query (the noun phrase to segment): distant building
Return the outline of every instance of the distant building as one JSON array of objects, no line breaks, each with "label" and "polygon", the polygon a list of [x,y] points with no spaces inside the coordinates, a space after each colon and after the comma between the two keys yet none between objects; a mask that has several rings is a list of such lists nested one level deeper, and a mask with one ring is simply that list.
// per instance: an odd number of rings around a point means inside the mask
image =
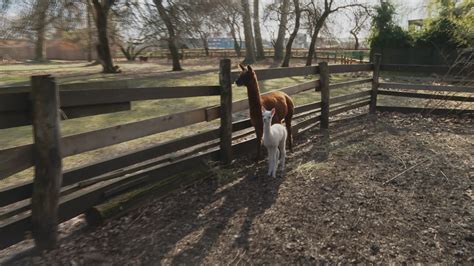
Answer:
[{"label": "distant building", "polygon": [[[234,48],[234,39],[229,37],[212,37],[208,39],[208,42],[209,48],[232,49]],[[245,48],[245,43],[242,41],[239,45],[243,48]]]}]

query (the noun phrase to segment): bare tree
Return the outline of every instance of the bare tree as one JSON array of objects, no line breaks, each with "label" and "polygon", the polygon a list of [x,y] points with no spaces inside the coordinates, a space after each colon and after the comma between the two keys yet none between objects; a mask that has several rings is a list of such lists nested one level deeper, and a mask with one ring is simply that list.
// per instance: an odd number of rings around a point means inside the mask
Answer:
[{"label": "bare tree", "polygon": [[97,53],[101,64],[103,69],[103,73],[119,73],[120,71],[118,66],[113,65],[112,57],[110,49],[108,31],[108,20],[111,7],[115,4],[116,0],[91,0],[95,11],[95,17],[94,15],[98,36]]},{"label": "bare tree", "polygon": [[180,64],[178,47],[177,46],[176,23],[173,23],[173,18],[176,18],[177,10],[173,3],[169,2],[167,3],[169,4],[167,8],[165,8],[161,0],[153,0],[158,11],[160,17],[164,23],[166,27],[168,34],[168,47],[170,51],[172,59],[173,64],[172,71],[179,71],[183,70]]},{"label": "bare tree", "polygon": [[354,24],[352,28],[350,29],[350,33],[354,38],[355,42],[354,47],[355,50],[358,50],[360,46],[359,39],[358,35],[359,35],[361,31],[369,26],[369,22],[370,14],[367,9],[352,9],[349,15],[348,16]]},{"label": "bare tree", "polygon": [[312,0],[312,6],[314,11],[313,21],[314,26],[313,31],[311,35],[311,41],[306,62],[306,66],[311,66],[314,55],[315,55],[316,41],[320,32],[324,25],[328,17],[332,14],[342,9],[353,7],[364,7],[364,5],[357,3],[353,3],[334,7],[334,0],[324,0],[324,4],[323,8],[319,8]]},{"label": "bare tree", "polygon": [[249,4],[248,0],[241,0],[243,12],[243,17],[244,33],[245,37],[246,55],[244,61],[244,63],[249,64],[256,62],[254,41],[252,29],[251,17]]},{"label": "bare tree", "polygon": [[45,41],[48,34],[52,29],[57,29],[63,26],[67,26],[80,20],[80,3],[75,1],[59,0],[21,0],[17,1],[5,0],[1,0],[0,5],[0,9],[7,13],[10,10],[15,10],[16,16],[9,24],[10,28],[9,32],[15,32],[13,35],[31,36],[35,44],[35,55],[34,60],[39,61],[46,61],[45,50]]},{"label": "bare tree", "polygon": [[261,60],[265,58],[264,47],[263,49],[263,44],[260,27],[259,6],[259,0],[255,0],[253,1],[254,5],[254,11],[253,9],[254,18],[253,22],[255,35],[255,42],[257,50],[256,60]]},{"label": "bare tree", "polygon": [[301,11],[299,0],[293,0],[294,7],[295,21],[295,25],[286,45],[285,56],[281,66],[283,67],[287,67],[289,66],[289,62],[292,56],[292,46],[295,39],[298,33],[300,27],[300,23],[302,10]]},{"label": "bare tree", "polygon": [[218,12],[219,16],[216,17],[220,23],[224,28],[228,28],[230,34],[233,39],[234,45],[234,49],[238,57],[241,57],[241,46],[242,40],[241,31],[242,11],[242,5],[236,1],[232,0],[224,0],[222,1],[217,1]]},{"label": "bare tree", "polygon": [[189,1],[184,0],[176,3],[179,5],[182,12],[180,16],[180,20],[182,31],[187,35],[192,38],[196,37],[200,39],[204,48],[206,56],[209,56],[209,49],[208,38],[210,37],[211,31],[217,29],[218,17],[219,15],[217,11],[218,9],[218,5],[212,1],[205,2]]},{"label": "bare tree", "polygon": [[284,48],[286,30],[288,26],[288,13],[290,5],[290,0],[283,0],[280,6],[280,23],[278,27],[278,34],[277,38],[275,42],[275,53],[273,57],[274,60],[278,62],[283,59],[283,46]]}]

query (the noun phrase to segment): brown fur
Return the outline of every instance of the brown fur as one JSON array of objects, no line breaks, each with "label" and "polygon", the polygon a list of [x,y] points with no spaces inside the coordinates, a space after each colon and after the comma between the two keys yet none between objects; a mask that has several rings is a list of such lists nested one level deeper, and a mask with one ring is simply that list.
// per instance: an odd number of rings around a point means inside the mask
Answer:
[{"label": "brown fur", "polygon": [[291,122],[294,111],[294,105],[290,96],[283,92],[279,91],[273,91],[264,95],[260,95],[259,87],[257,77],[250,65],[246,69],[240,65],[242,69],[242,73],[236,81],[236,84],[240,86],[245,85],[247,88],[249,103],[251,122],[255,129],[258,143],[257,150],[257,160],[260,159],[261,153],[261,146],[263,134],[263,123],[261,109],[262,105],[267,110],[276,109],[276,113],[272,120],[272,124],[279,123],[284,119],[288,133],[288,140],[290,151],[292,151],[292,145]]}]

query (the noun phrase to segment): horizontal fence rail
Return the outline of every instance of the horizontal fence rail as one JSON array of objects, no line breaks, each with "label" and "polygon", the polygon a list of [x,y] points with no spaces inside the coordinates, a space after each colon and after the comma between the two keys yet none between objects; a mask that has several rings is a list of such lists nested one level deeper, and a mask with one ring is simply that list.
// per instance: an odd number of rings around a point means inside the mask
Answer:
[{"label": "horizontal fence rail", "polygon": [[403,97],[415,98],[428,99],[444,100],[449,101],[459,101],[470,102],[474,102],[474,97],[473,97],[450,95],[429,94],[423,93],[403,92],[397,91],[383,90],[379,90],[378,93],[380,95],[394,96]]},{"label": "horizontal fence rail", "polygon": [[471,76],[473,70],[472,65],[470,68],[458,67],[454,67],[446,65],[420,65],[398,64],[383,64],[379,67],[381,71],[407,72],[424,73],[430,74],[432,73],[446,75],[444,74],[454,75],[458,75],[463,73],[466,74],[471,73]]},{"label": "horizontal fence rail", "polygon": [[[255,70],[258,80],[264,80],[282,78],[296,76],[303,76],[314,75],[319,74],[319,66],[309,66],[307,67],[293,67],[281,68],[259,69]],[[348,72],[369,71],[373,70],[373,64],[356,64],[352,65],[328,65],[330,73],[344,73]],[[241,71],[234,71],[231,76],[234,81],[239,75]]]},{"label": "horizontal fence rail", "polygon": [[[205,108],[197,109],[149,119],[92,131],[64,137],[60,141],[63,148],[62,151],[63,157],[69,156],[96,149],[112,145],[166,131],[206,121],[206,117]],[[25,169],[33,165],[33,160],[32,155],[33,145],[31,144],[0,151],[0,179],[4,178],[12,174]]]},{"label": "horizontal fence rail", "polygon": [[388,83],[384,82],[379,84],[379,88],[393,89],[414,90],[419,90],[438,91],[455,92],[459,92],[474,93],[474,87],[460,86],[456,86],[434,85],[416,84],[394,83]]}]

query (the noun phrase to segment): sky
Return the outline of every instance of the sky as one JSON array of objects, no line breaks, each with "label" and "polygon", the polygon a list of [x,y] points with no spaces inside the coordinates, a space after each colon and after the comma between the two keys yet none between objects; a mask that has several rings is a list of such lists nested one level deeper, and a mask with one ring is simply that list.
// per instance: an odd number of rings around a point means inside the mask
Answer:
[{"label": "sky", "polygon": [[[408,20],[414,19],[418,19],[426,17],[426,6],[427,0],[391,0],[396,7],[397,13],[396,19],[399,25],[404,28],[408,28]],[[351,38],[349,32],[352,25],[351,21],[341,12],[332,14],[330,18],[332,22],[329,26],[330,30],[333,36],[337,36],[339,38]],[[378,4],[381,0],[357,0],[356,3],[368,3],[374,5]],[[262,31],[263,37],[265,39],[269,39],[270,37],[269,31]],[[275,0],[263,0],[261,5],[262,10],[263,6],[273,2]],[[335,0],[335,5],[341,5],[348,2],[343,0]],[[362,38],[368,35],[368,30],[360,33]],[[277,24],[268,27],[277,27]],[[263,10],[261,12],[263,15]]]}]

